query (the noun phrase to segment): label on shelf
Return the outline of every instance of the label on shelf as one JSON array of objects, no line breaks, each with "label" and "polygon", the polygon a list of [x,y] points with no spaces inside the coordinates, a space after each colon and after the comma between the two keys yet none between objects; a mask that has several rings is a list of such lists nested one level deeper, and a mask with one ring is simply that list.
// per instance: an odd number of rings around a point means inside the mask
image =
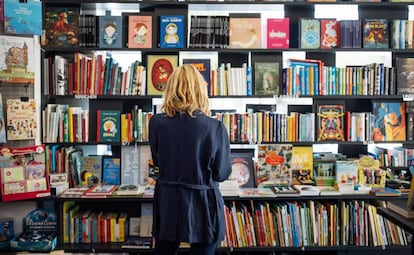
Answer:
[{"label": "label on shelf", "polygon": [[403,101],[413,101],[414,99],[414,94],[404,94],[403,97]]}]

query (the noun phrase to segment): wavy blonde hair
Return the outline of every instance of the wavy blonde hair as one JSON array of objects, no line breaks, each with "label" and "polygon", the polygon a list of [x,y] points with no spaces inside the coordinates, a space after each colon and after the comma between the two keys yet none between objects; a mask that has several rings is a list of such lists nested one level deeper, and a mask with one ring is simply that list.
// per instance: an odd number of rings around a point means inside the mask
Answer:
[{"label": "wavy blonde hair", "polygon": [[189,64],[183,64],[175,69],[169,78],[167,82],[166,88],[163,96],[164,100],[161,109],[168,117],[172,117],[178,113],[183,112],[187,112],[190,116],[194,117],[194,111],[199,110],[206,115],[210,115],[210,110],[209,101],[207,93],[207,84],[200,72],[193,66]]}]

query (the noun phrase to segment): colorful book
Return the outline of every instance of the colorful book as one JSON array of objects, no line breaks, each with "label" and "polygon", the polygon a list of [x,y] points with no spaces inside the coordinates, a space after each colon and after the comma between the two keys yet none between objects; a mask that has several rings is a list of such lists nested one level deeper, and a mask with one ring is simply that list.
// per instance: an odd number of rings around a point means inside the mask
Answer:
[{"label": "colorful book", "polygon": [[98,110],[97,113],[97,142],[120,142],[120,134],[121,130],[120,117],[121,112],[117,110]]},{"label": "colorful book", "polygon": [[340,25],[340,21],[333,19],[323,19],[319,22],[321,22],[321,48],[324,49],[336,48],[340,47],[340,32],[341,34]]},{"label": "colorful book", "polygon": [[292,149],[292,159],[291,163],[292,177],[292,185],[301,184],[313,184],[313,150],[312,146],[294,146]]},{"label": "colorful book", "polygon": [[374,141],[406,141],[406,121],[405,106],[405,102],[373,102],[372,106],[374,118],[374,124],[372,137]]},{"label": "colorful book", "polygon": [[347,185],[349,184],[353,186],[358,184],[359,183],[358,172],[358,161],[356,160],[337,160],[335,166],[336,176],[336,180],[339,186],[340,185]]},{"label": "colorful book", "polygon": [[399,57],[395,59],[395,65],[397,77],[396,83],[397,94],[401,95],[414,94],[414,58],[403,57]]},{"label": "colorful book", "polygon": [[272,48],[285,49],[289,48],[290,44],[290,20],[289,16],[284,18],[268,18],[267,21],[267,32],[266,36],[267,40],[267,48]]},{"label": "colorful book", "polygon": [[46,32],[46,36],[44,39],[42,44],[47,46],[62,47],[78,46],[79,42],[79,26],[80,6],[50,6],[48,5],[45,9],[45,14],[44,12],[45,20],[44,29]]},{"label": "colorful book", "polygon": [[103,156],[102,176],[102,182],[103,184],[112,185],[118,185],[118,187],[121,183],[121,173],[120,158],[113,157],[109,157],[105,156],[104,158]]},{"label": "colorful book", "polygon": [[42,35],[42,1],[32,0],[23,1],[15,0],[4,0],[4,28],[6,33],[25,35]]},{"label": "colorful book", "polygon": [[38,125],[36,115],[36,102],[34,99],[30,99],[27,101],[23,101],[20,99],[7,99],[7,128],[7,140],[28,140],[36,138],[37,128]]},{"label": "colorful book", "polygon": [[229,13],[229,48],[262,48],[262,36],[261,13]]},{"label": "colorful book", "polygon": [[152,15],[140,15],[132,15],[128,16],[128,33],[127,48],[152,48]]},{"label": "colorful book", "polygon": [[87,155],[89,156],[84,156],[83,162],[85,177],[87,185],[91,185],[98,184],[102,182],[102,156],[100,155]]},{"label": "colorful book", "polygon": [[254,152],[249,150],[233,150],[231,153],[231,157],[232,171],[228,179],[231,180],[236,180],[240,188],[254,188],[255,186],[254,170],[253,163]]},{"label": "colorful book", "polygon": [[363,22],[363,48],[389,48],[389,35],[388,20],[386,19],[365,19]]},{"label": "colorful book", "polygon": [[164,15],[160,17],[160,48],[184,48],[185,44],[185,17],[180,15],[174,16],[176,15]]},{"label": "colorful book", "polygon": [[122,16],[112,16],[110,11],[106,11],[106,16],[99,16],[99,47],[104,48],[122,48],[123,44],[122,43],[123,33]]},{"label": "colorful book", "polygon": [[148,69],[147,76],[147,95],[162,95],[165,89],[167,81],[171,74],[178,65],[178,55],[147,55],[147,71]]},{"label": "colorful book", "polygon": [[300,40],[299,47],[305,49],[316,49],[320,48],[321,28],[320,20],[309,18],[300,18],[299,23],[299,36]]},{"label": "colorful book", "polygon": [[345,123],[344,119],[345,112],[344,105],[337,104],[335,105],[318,105],[317,110],[317,141],[345,141],[345,136],[344,138],[345,130]]},{"label": "colorful book", "polygon": [[269,95],[280,95],[280,90],[279,86],[280,82],[280,67],[279,62],[254,62],[254,84],[255,92],[254,92],[256,96]]}]

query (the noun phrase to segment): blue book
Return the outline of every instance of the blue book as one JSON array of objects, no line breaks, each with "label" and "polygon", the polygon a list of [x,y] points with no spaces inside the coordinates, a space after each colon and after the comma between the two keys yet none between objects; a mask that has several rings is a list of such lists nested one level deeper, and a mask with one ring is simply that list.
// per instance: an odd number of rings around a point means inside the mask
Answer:
[{"label": "blue book", "polygon": [[121,173],[120,162],[120,158],[106,157],[103,158],[103,163],[102,182],[105,184],[120,185],[121,183]]},{"label": "blue book", "polygon": [[5,0],[4,3],[5,32],[14,34],[31,35],[42,35],[42,2],[33,0],[22,1],[18,0]]},{"label": "blue book", "polygon": [[105,16],[99,16],[99,47],[104,48],[122,48],[123,29],[122,22],[122,16],[111,16],[109,11],[107,11]]},{"label": "blue book", "polygon": [[184,35],[185,25],[184,27],[185,16],[176,16],[166,15],[160,17],[160,48],[184,48],[185,37]]}]

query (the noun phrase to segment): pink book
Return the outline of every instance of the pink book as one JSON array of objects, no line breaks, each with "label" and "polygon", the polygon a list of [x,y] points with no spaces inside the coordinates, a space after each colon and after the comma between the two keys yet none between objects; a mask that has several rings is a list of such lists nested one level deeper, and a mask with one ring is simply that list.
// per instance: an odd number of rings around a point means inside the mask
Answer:
[{"label": "pink book", "polygon": [[289,30],[290,22],[289,17],[285,17],[287,18],[268,18],[267,21],[267,36],[266,34],[267,42],[267,48],[289,48],[289,41],[290,35],[289,33],[290,29]]}]

